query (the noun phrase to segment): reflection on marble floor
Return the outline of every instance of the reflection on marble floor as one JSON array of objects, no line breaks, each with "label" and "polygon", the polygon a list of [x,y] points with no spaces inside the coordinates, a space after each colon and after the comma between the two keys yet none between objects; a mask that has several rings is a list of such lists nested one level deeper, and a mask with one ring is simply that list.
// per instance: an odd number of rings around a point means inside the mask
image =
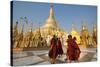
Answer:
[{"label": "reflection on marble floor", "polygon": [[[48,50],[44,50],[38,51],[40,50],[36,50],[34,51],[23,51],[19,53],[13,54],[13,65],[16,66],[21,66],[19,65],[24,66],[37,65],[50,64],[51,64],[50,61],[49,57],[48,56]],[[96,61],[97,60],[97,56],[96,49],[94,48],[89,48],[87,49],[81,49],[80,62],[87,62]],[[61,57],[57,57],[57,64],[66,63],[67,63],[65,59],[66,59],[66,55],[65,54]]]}]

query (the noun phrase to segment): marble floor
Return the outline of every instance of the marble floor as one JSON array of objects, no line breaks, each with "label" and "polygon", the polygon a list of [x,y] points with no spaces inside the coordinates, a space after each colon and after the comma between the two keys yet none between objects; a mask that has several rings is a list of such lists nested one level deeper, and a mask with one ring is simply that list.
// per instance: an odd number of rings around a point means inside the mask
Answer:
[{"label": "marble floor", "polygon": [[[23,51],[18,53],[14,53],[13,56],[13,65],[16,66],[24,66],[37,65],[51,64],[50,61],[49,57],[48,56],[48,50],[36,50],[32,51]],[[87,49],[81,49],[80,60],[80,62],[87,62],[96,61],[97,59],[97,53],[95,48],[89,48]],[[60,57],[57,57],[57,64],[66,63],[67,63],[65,59],[66,59],[66,55],[65,54]]]}]

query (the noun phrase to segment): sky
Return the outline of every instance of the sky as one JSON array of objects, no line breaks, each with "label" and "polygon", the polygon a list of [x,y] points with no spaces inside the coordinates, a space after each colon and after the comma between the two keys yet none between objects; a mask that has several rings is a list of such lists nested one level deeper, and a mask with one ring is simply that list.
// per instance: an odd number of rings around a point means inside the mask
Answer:
[{"label": "sky", "polygon": [[[54,16],[57,23],[60,28],[69,33],[71,32],[72,24],[74,24],[74,27],[75,25],[77,31],[79,32],[81,31],[81,27],[83,23],[84,24],[88,26],[87,27],[89,31],[90,32],[91,32],[93,27],[92,28],[93,24],[97,24],[97,6],[81,5],[65,4],[59,4],[53,3]],[[50,7],[50,3],[46,3],[34,2],[30,2],[18,1],[14,1],[13,4],[13,23],[14,25],[16,21],[20,22],[20,17],[27,17],[28,19],[28,23],[31,24],[32,22],[33,26],[33,30],[40,26],[43,26],[44,25],[47,18],[48,18]],[[23,20],[22,23],[25,23]]]}]

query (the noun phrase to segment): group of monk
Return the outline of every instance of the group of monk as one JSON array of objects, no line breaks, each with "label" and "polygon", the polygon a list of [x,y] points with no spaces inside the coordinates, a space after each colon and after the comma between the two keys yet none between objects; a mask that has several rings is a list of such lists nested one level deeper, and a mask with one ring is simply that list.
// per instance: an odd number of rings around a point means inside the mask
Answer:
[{"label": "group of monk", "polygon": [[66,57],[68,61],[67,62],[71,63],[73,61],[78,61],[79,62],[80,53],[81,53],[80,49],[77,44],[76,41],[76,37],[72,38],[72,36],[70,35],[68,35],[68,38],[66,42],[68,43],[67,47],[65,48],[67,49],[66,53],[64,53],[62,46],[62,44],[60,38],[57,38],[57,36],[53,35],[53,38],[51,39],[49,52],[48,55],[51,60],[51,64],[55,64],[56,62],[57,57],[59,57],[63,55],[63,54],[66,54]]}]

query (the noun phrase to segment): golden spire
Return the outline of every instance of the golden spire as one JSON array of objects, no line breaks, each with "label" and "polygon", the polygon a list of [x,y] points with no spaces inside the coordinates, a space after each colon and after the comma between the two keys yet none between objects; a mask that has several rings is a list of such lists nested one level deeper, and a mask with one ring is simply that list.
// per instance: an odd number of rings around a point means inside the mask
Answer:
[{"label": "golden spire", "polygon": [[52,5],[51,3],[50,8],[49,18],[54,18],[54,14],[53,7],[53,3]]},{"label": "golden spire", "polygon": [[97,28],[95,24],[93,26],[93,31],[96,32],[97,30]]},{"label": "golden spire", "polygon": [[25,32],[24,31],[24,23],[22,26],[21,33]]},{"label": "golden spire", "polygon": [[53,5],[51,3],[50,8],[49,15],[45,22],[45,26],[44,24],[43,28],[47,28],[56,29],[57,28],[57,24],[55,19],[54,16]]},{"label": "golden spire", "polygon": [[87,30],[87,28],[84,20],[83,19],[82,17],[81,22],[82,26],[82,30]]},{"label": "golden spire", "polygon": [[76,30],[74,23],[73,25],[72,23],[72,30]]},{"label": "golden spire", "polygon": [[17,20],[14,28],[15,29],[17,29],[18,25],[18,21]]},{"label": "golden spire", "polygon": [[87,30],[87,29],[86,25],[82,25],[82,30]]},{"label": "golden spire", "polygon": [[18,33],[18,21],[16,21],[16,22],[13,29],[14,33],[16,33],[14,32]]},{"label": "golden spire", "polygon": [[87,29],[86,25],[84,21],[82,21],[82,30],[87,30]]},{"label": "golden spire", "polygon": [[74,24],[72,24],[72,28],[71,33],[72,37],[76,37],[76,41],[78,45],[80,42],[80,36],[76,29]]},{"label": "golden spire", "polygon": [[29,32],[32,32],[33,23],[30,23],[30,27]]}]

